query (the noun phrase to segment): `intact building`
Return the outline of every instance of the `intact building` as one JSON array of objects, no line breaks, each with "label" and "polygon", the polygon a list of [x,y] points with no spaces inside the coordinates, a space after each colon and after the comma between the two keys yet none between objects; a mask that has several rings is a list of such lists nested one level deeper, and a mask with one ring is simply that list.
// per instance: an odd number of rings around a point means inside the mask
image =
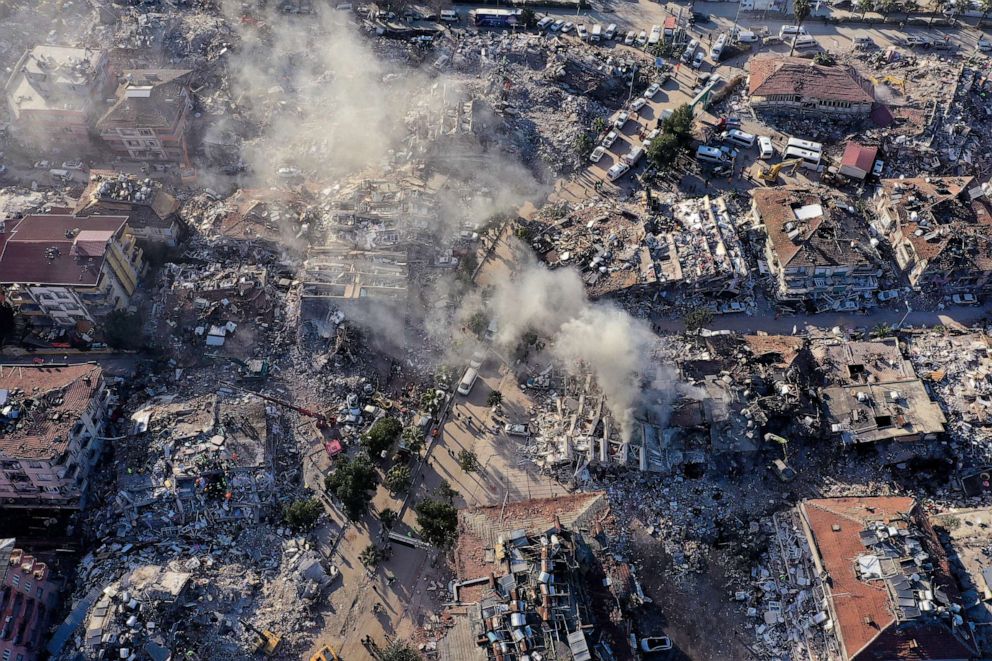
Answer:
[{"label": "intact building", "polygon": [[192,105],[188,84],[190,70],[152,69],[130,69],[123,71],[113,105],[96,122],[96,128],[100,136],[112,150],[128,158],[138,160],[180,161],[185,157],[185,134]]},{"label": "intact building", "polygon": [[828,197],[812,190],[788,187],[755,189],[752,193],[752,209],[756,226],[766,232],[765,255],[769,270],[776,279],[776,298],[785,301],[816,301],[822,309],[854,309],[873,298],[878,289],[882,268],[882,261],[866,223],[847,199],[834,192]]},{"label": "intact building", "polygon": [[51,567],[47,563],[17,547],[14,539],[0,539],[0,658],[12,661],[36,661],[44,656],[42,652],[48,627],[51,623],[52,615],[58,610],[60,585],[53,575]]},{"label": "intact building", "polygon": [[5,97],[15,136],[19,141],[37,148],[76,149],[88,146],[93,112],[106,86],[108,65],[107,56],[102,50],[41,45],[28,50],[16,64],[5,86]]},{"label": "intact building", "polygon": [[851,67],[845,65],[823,66],[815,64],[810,60],[769,54],[753,57],[748,62],[748,87],[751,105],[755,110],[791,114],[811,114],[854,119],[866,118],[871,111],[875,98],[872,84]]},{"label": "intact building", "polygon": [[84,504],[90,471],[100,452],[108,411],[113,404],[113,396],[106,387],[100,366],[85,364],[56,367],[17,365],[0,367],[0,507],[37,507],[59,509],[78,509]]},{"label": "intact building", "polygon": [[97,216],[82,218],[70,215],[30,215],[18,220],[7,221],[0,234],[0,283],[12,304],[35,325],[74,326],[80,321],[94,322],[111,311],[128,306],[144,267],[142,252],[128,228],[126,216]]}]

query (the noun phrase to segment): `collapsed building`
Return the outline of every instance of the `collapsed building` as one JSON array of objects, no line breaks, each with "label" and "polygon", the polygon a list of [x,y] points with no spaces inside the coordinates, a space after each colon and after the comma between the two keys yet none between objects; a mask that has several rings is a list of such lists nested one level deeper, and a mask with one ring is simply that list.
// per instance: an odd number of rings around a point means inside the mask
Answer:
[{"label": "collapsed building", "polygon": [[[915,451],[925,455],[935,451],[936,441],[943,435],[946,419],[939,405],[932,401],[924,383],[917,377],[910,361],[904,358],[895,337],[867,342],[848,342],[814,346],[813,351],[825,380],[825,386],[820,393],[831,435],[845,445],[897,442],[909,446],[916,445]],[[907,446],[897,453],[912,452]]]},{"label": "collapsed building", "polygon": [[532,658],[560,658],[589,659],[607,654],[628,655],[631,626],[625,611],[645,600],[630,566],[611,555],[608,530],[612,525],[605,493],[595,492],[548,500],[523,501],[500,507],[483,507],[459,511],[461,533],[455,555],[457,578],[451,583],[452,601],[459,613],[454,627],[438,645],[439,658],[453,661],[475,661]]},{"label": "collapsed building", "polygon": [[988,200],[984,186],[977,186],[972,177],[917,177],[883,180],[876,201],[876,230],[888,238],[893,247],[897,263],[914,288],[942,292],[946,294],[980,292],[988,289],[992,283],[992,247],[989,236],[992,231],[992,205]]},{"label": "collapsed building", "polygon": [[755,226],[765,234],[765,258],[768,269],[775,279],[775,297],[782,301],[809,302],[821,309],[852,309],[872,304],[883,272],[883,260],[877,249],[878,240],[870,235],[867,224],[848,199],[833,193],[828,197],[818,191],[787,187],[753,190],[753,212]]},{"label": "collapsed building", "polygon": [[101,453],[115,400],[103,377],[102,369],[97,365],[80,364],[48,367],[10,365],[0,367],[0,500],[5,508],[22,507],[64,509],[78,509],[85,505],[91,471]]},{"label": "collapsed building", "polygon": [[873,86],[852,67],[840,64],[832,66],[818,65],[807,59],[770,54],[754,56],[748,60],[748,91],[752,108],[760,112],[822,116],[838,118],[863,119],[868,117],[875,101]]},{"label": "collapsed building", "polygon": [[72,212],[76,217],[89,217],[99,215],[127,215],[129,230],[139,241],[170,246],[175,246],[179,241],[183,227],[179,215],[180,204],[175,197],[165,191],[161,183],[148,178],[141,178],[111,171],[91,170],[88,184],[79,198]]},{"label": "collapsed building", "polygon": [[806,658],[855,660],[924,658],[947,661],[972,658],[978,653],[973,636],[963,618],[958,589],[951,576],[949,561],[921,507],[910,497],[851,497],[806,500],[795,509],[773,515],[767,565],[756,569],[754,589],[737,595],[752,604],[748,611],[761,622],[753,628],[760,651],[773,656],[794,655]]},{"label": "collapsed building", "polygon": [[387,316],[404,317],[408,298],[408,283],[409,275],[406,253],[389,250],[354,250],[343,244],[310,247],[299,277],[301,284],[301,314],[303,319],[323,320],[339,310],[347,315],[368,318]]}]

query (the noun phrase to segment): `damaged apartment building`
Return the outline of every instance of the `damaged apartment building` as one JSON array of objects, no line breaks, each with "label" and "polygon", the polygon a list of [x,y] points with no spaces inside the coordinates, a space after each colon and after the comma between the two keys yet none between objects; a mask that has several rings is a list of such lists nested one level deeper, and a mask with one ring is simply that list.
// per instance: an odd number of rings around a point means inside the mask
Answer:
[{"label": "damaged apartment building", "polygon": [[762,656],[866,661],[881,659],[928,659],[944,661],[971,659],[978,655],[974,636],[962,615],[963,605],[947,557],[922,507],[910,497],[849,497],[805,500],[793,509],[775,514],[769,526],[772,538],[765,564],[754,573],[754,588],[737,596],[749,602],[749,612],[759,623],[751,625],[756,649]]},{"label": "damaged apartment building", "polygon": [[813,189],[780,187],[754,190],[752,206],[754,225],[765,237],[765,263],[774,280],[774,295],[782,302],[806,302],[821,310],[849,310],[872,304],[879,287],[879,280],[883,273],[883,260],[877,248],[878,240],[870,235],[868,225],[849,199],[833,192],[829,194]]},{"label": "damaged apartment building", "polygon": [[941,446],[937,442],[944,433],[946,420],[940,406],[931,400],[927,387],[916,375],[910,361],[904,358],[895,337],[872,341],[820,344],[812,348],[825,384],[820,393],[831,436],[846,446],[865,444],[877,444],[891,462],[902,461],[908,456],[931,456],[939,453]]},{"label": "damaged apartment building", "polygon": [[546,500],[533,500],[459,511],[461,533],[455,555],[457,577],[451,584],[456,624],[438,644],[438,658],[447,661],[484,661],[536,659],[573,659],[612,658],[613,654],[627,655],[630,649],[631,621],[625,612],[644,599],[630,566],[610,553],[608,530],[614,525],[605,493],[593,492]]},{"label": "damaged apartment building", "polygon": [[992,287],[992,207],[987,196],[987,185],[980,185],[971,177],[922,177],[883,180],[876,199],[875,228],[891,242],[898,265],[912,286],[919,290],[946,294],[983,292]]},{"label": "damaged apartment building", "polygon": [[856,120],[867,118],[871,112],[875,101],[873,86],[852,67],[841,64],[830,66],[816,64],[808,59],[768,54],[755,56],[748,60],[748,90],[751,106],[755,111],[773,114],[798,114]]},{"label": "damaged apartment building", "polygon": [[113,394],[106,386],[101,367],[88,364],[48,366],[0,365],[0,500],[4,507],[68,509],[79,509],[85,504],[91,470],[100,455],[106,433],[110,411],[115,405]]},{"label": "damaged apartment building", "polygon": [[124,215],[128,217],[128,227],[136,239],[141,243],[175,246],[179,241],[182,226],[179,216],[180,205],[177,199],[166,191],[161,183],[150,179],[110,171],[92,170],[88,184],[79,198],[72,212],[76,217],[88,217],[98,215]]},{"label": "damaged apartment building", "polygon": [[143,254],[129,228],[127,216],[94,216],[86,218],[62,214],[39,214],[0,222],[0,283],[8,299],[32,325],[74,327],[80,322],[92,324],[110,312],[127,307],[145,269]]},{"label": "damaged apartment building", "polygon": [[54,567],[46,560],[56,555],[51,553],[39,556],[18,547],[15,538],[0,538],[0,658],[12,661],[36,661],[42,657],[47,633],[53,616],[59,607],[59,598],[61,583]]}]

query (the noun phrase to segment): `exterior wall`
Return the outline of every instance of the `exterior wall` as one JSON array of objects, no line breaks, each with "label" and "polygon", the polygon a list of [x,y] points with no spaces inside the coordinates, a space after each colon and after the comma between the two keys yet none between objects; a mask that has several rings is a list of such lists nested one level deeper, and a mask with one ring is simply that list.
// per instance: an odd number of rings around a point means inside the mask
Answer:
[{"label": "exterior wall", "polygon": [[178,245],[179,235],[179,224],[173,220],[168,228],[152,227],[144,227],[142,228],[130,227],[130,231],[138,241],[145,241],[150,243],[165,244],[170,246],[174,246]]},{"label": "exterior wall", "polygon": [[115,401],[102,378],[95,395],[71,431],[66,452],[60,456],[47,459],[25,459],[0,452],[0,505],[7,507],[35,507],[76,508],[81,507],[87,490],[90,471],[102,448],[101,436],[108,411]]},{"label": "exterior wall", "polygon": [[45,634],[59,602],[59,586],[51,577],[47,565],[15,548],[9,559],[4,558],[0,561],[7,563],[6,574],[0,584],[0,659],[11,661],[33,661],[40,658],[45,641]]},{"label": "exterior wall", "polygon": [[752,96],[750,102],[753,108],[769,112],[812,113],[843,117],[860,117],[867,116],[871,110],[871,104],[865,103],[858,103],[823,101],[806,97],[786,96],[765,97],[759,96]]},{"label": "exterior wall", "polygon": [[896,261],[901,270],[907,274],[907,278],[911,286],[917,289],[927,288],[931,289],[938,288],[942,294],[971,293],[992,288],[992,272],[982,271],[960,270],[948,273],[938,270],[928,260],[920,259],[911,242],[898,229],[891,235]]},{"label": "exterior wall", "polygon": [[103,122],[99,128],[101,137],[112,150],[136,160],[152,160],[181,161],[184,156],[183,142],[192,105],[187,91],[184,87],[182,94],[185,102],[172,127],[152,127],[110,122]]}]

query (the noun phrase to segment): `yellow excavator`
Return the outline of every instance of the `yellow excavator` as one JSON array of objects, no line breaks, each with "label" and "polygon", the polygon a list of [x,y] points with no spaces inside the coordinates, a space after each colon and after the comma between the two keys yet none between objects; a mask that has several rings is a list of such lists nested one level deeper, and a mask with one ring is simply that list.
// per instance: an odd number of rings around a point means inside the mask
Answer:
[{"label": "yellow excavator", "polygon": [[876,85],[883,82],[891,86],[899,89],[904,97],[906,93],[906,78],[898,78],[890,75],[886,75],[881,77],[875,77],[871,78],[872,82]]},{"label": "yellow excavator", "polygon": [[766,182],[775,182],[778,176],[784,169],[789,168],[788,175],[794,174],[799,165],[802,163],[802,159],[790,159],[773,165],[757,174],[758,178]]},{"label": "yellow excavator", "polygon": [[261,653],[267,656],[272,656],[275,652],[281,642],[281,637],[268,629],[262,630],[241,618],[241,623],[258,637],[256,647],[254,653]]},{"label": "yellow excavator", "polygon": [[341,661],[341,659],[330,645],[324,645],[315,653],[310,657],[309,661]]}]

